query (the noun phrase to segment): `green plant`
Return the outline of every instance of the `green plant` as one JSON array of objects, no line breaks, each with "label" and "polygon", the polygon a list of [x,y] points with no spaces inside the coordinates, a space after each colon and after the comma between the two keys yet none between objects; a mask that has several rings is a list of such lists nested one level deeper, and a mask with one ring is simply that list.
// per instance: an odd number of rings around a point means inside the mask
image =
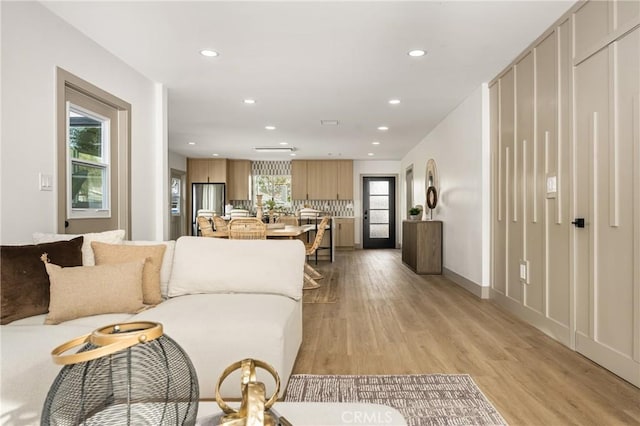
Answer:
[{"label": "green plant", "polygon": [[416,216],[420,214],[420,209],[416,207],[413,207],[409,209],[409,214],[412,216]]},{"label": "green plant", "polygon": [[276,201],[272,199],[264,202],[264,204],[269,208],[267,209],[272,210],[274,209],[276,205]]}]

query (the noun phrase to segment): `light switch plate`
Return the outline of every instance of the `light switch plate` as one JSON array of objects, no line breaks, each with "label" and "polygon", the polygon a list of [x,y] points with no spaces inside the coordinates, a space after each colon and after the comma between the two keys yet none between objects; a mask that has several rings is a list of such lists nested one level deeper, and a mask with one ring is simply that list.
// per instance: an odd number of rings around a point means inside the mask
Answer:
[{"label": "light switch plate", "polygon": [[39,190],[42,191],[52,191],[53,189],[53,180],[52,175],[49,174],[39,173]]}]

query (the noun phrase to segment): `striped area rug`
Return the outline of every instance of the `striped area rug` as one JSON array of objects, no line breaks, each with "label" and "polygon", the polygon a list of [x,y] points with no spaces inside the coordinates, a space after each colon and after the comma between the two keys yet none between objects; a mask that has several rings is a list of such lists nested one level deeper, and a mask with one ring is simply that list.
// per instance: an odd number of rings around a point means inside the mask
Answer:
[{"label": "striped area rug", "polygon": [[439,425],[506,425],[507,423],[488,400],[469,375],[431,374],[422,375],[294,375],[290,378],[285,397],[286,402],[357,402],[381,404],[393,407],[401,412],[410,426]]}]

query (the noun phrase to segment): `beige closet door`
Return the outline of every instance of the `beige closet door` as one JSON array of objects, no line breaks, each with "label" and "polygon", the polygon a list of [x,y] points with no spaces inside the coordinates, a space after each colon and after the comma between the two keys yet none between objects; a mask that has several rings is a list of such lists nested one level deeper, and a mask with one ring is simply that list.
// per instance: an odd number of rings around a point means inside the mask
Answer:
[{"label": "beige closet door", "polygon": [[575,136],[576,140],[575,211],[576,217],[585,219],[584,229],[576,227],[574,232],[575,280],[576,350],[636,385],[640,385],[640,153],[639,133],[640,49],[640,29],[636,30],[595,54],[575,68]]}]

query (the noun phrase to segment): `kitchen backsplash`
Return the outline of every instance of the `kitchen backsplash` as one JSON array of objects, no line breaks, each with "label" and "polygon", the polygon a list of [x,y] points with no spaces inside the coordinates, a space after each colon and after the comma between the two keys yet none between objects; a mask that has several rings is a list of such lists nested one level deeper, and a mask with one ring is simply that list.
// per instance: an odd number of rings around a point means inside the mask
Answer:
[{"label": "kitchen backsplash", "polygon": [[[354,216],[353,204],[352,200],[303,200],[301,201],[293,201],[292,206],[292,213],[303,207],[307,207],[326,212],[334,216]],[[255,212],[254,203],[248,200],[231,200],[230,203],[235,207],[246,209],[251,212]]]},{"label": "kitchen backsplash", "polygon": [[[334,216],[353,216],[353,200],[293,200],[291,210],[294,212],[303,207],[308,207],[328,213]],[[252,176],[259,175],[276,175],[285,176],[291,174],[291,165],[290,161],[252,161]],[[243,208],[255,213],[254,202],[247,200],[230,200],[230,203],[235,207]]]}]

